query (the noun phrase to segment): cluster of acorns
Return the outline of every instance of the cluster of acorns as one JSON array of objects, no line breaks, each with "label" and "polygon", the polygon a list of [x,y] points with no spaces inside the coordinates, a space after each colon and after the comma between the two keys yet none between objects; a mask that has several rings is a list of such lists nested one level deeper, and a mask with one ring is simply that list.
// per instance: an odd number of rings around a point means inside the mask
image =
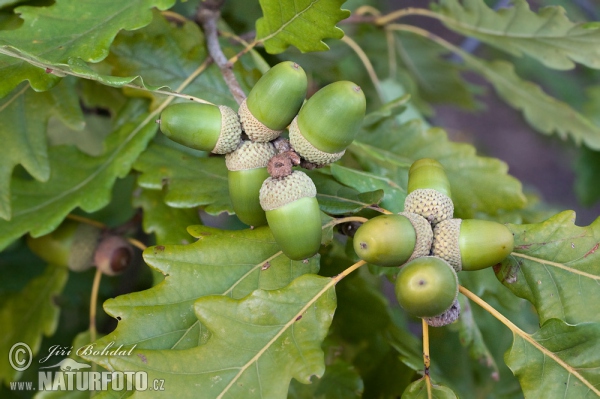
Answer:
[{"label": "cluster of acorns", "polygon": [[[292,62],[283,62],[274,66],[261,77],[239,108],[237,113],[229,107],[198,103],[179,103],[168,106],[161,114],[160,123],[161,131],[172,140],[192,148],[225,155],[228,170],[229,194],[235,212],[241,221],[251,226],[269,225],[275,239],[285,255],[294,260],[307,259],[318,252],[321,241],[321,220],[315,185],[308,175],[290,167],[305,163],[319,167],[339,160],[354,139],[365,115],[366,100],[360,87],[349,81],[335,82],[319,90],[304,103],[308,84],[305,72],[299,65]],[[289,125],[289,145],[278,148],[273,144]],[[289,168],[278,168],[278,164],[290,163]]]},{"label": "cluster of acorns", "polygon": [[404,206],[404,212],[374,217],[359,227],[355,234],[353,243],[355,251],[361,259],[378,266],[400,266],[395,285],[396,296],[401,306],[411,315],[423,318],[430,326],[441,326],[454,322],[461,312],[457,300],[458,290],[457,272],[478,270],[498,264],[512,252],[514,244],[513,235],[505,225],[492,221],[472,219],[453,219],[454,207],[451,197],[450,185],[442,165],[434,159],[421,159],[413,163],[409,171],[408,194]]}]

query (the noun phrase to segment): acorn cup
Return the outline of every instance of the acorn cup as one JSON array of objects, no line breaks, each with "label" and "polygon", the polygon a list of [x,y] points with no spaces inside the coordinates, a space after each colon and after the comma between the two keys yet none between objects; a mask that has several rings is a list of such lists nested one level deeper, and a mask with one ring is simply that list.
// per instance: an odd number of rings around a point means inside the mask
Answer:
[{"label": "acorn cup", "polygon": [[399,266],[418,257],[429,255],[433,234],[430,223],[419,215],[406,212],[396,214],[381,215],[373,218],[361,225],[355,233],[353,243],[356,254],[363,260],[369,263],[380,266]]},{"label": "acorn cup", "polygon": [[321,166],[337,161],[344,155],[346,149],[353,141],[364,119],[366,107],[366,101],[362,89],[354,83],[347,81],[339,81],[328,85],[321,89],[309,98],[289,127],[290,142],[295,151],[308,162]]},{"label": "acorn cup", "polygon": [[398,301],[402,308],[414,317],[431,318],[439,316],[451,309],[458,296],[458,278],[453,268],[445,260],[432,256],[418,257],[400,268],[395,285],[395,293]]},{"label": "acorn cup", "polygon": [[320,247],[322,234],[320,209],[316,198],[316,188],[310,177],[300,171],[293,171],[290,175],[277,179],[270,177],[265,180],[260,190],[260,204],[265,211],[268,224],[276,241],[285,255],[292,260],[302,260],[311,257],[317,253]]},{"label": "acorn cup", "polygon": [[404,211],[415,213],[424,217],[433,225],[445,220],[453,217],[454,207],[451,197],[450,184],[443,167],[438,161],[428,158],[423,158],[413,163],[409,170],[408,186],[407,189],[408,195],[405,200],[404,207]]},{"label": "acorn cup", "polygon": [[440,222],[434,229],[434,237],[432,247],[432,255],[444,259],[457,271],[465,270],[470,271],[483,269],[499,263],[511,253],[514,247],[514,236],[505,225],[492,221],[472,219],[450,219]]},{"label": "acorn cup", "polygon": [[194,102],[192,103],[179,103],[167,106],[163,111],[159,122],[161,131],[172,140],[188,147],[199,150],[207,151],[217,154],[224,154],[234,151],[241,140],[242,130],[237,113],[229,107],[222,105],[218,106]]},{"label": "acorn cup", "polygon": [[226,164],[228,171],[229,194],[232,202],[235,213],[242,222],[250,226],[259,226],[267,224],[266,215],[260,204],[259,197],[260,189],[263,183],[269,176],[267,166],[269,159],[275,155],[276,151],[272,143],[257,143],[249,141],[243,141],[236,150],[230,153],[225,156]]},{"label": "acorn cup", "polygon": [[243,130],[252,141],[267,142],[277,138],[297,114],[306,96],[307,86],[307,78],[305,72],[298,64],[287,61],[275,65],[264,74],[251,90],[247,98],[241,104],[238,112]]}]

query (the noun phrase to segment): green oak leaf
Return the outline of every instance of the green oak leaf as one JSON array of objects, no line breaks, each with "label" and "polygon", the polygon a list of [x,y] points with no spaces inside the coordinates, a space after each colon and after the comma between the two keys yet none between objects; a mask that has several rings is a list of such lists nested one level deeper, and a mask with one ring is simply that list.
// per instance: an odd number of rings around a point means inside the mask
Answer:
[{"label": "green oak leaf", "polygon": [[0,139],[10,151],[5,151],[0,160],[0,217],[9,220],[11,216],[10,187],[10,180],[14,166],[21,164],[37,181],[47,181],[50,175],[50,166],[48,161],[46,131],[49,119],[54,116],[71,129],[81,131],[84,126],[83,116],[79,106],[73,80],[68,80],[45,93],[35,93],[27,83],[20,84],[7,96],[0,100],[0,118],[3,122],[0,126]]},{"label": "green oak leaf", "polygon": [[98,346],[106,345],[113,340],[117,345],[132,346],[143,349],[187,349],[205,343],[210,334],[205,326],[194,317],[193,305],[196,300],[204,296],[218,294],[239,299],[258,289],[280,289],[300,275],[318,272],[319,256],[313,257],[308,262],[292,261],[283,255],[267,227],[235,231],[227,231],[200,225],[189,227],[190,234],[200,239],[188,245],[161,245],[148,248],[144,253],[144,259],[153,268],[166,276],[163,282],[149,290],[127,294],[105,302],[104,309],[110,315],[120,320],[116,330],[98,342]]},{"label": "green oak leaf", "polygon": [[3,332],[0,338],[0,350],[4,355],[0,361],[0,380],[9,381],[16,381],[21,373],[17,371],[10,365],[8,356],[12,346],[20,342],[27,344],[35,355],[41,346],[42,335],[50,336],[54,333],[57,327],[59,315],[59,310],[54,301],[56,296],[60,295],[66,283],[68,276],[68,268],[52,265],[48,265],[42,274],[34,278],[19,292],[6,297],[0,304],[0,322]]},{"label": "green oak leaf", "polygon": [[322,40],[328,38],[340,39],[345,35],[343,31],[335,26],[340,21],[350,16],[350,11],[339,9],[346,0],[259,0],[264,16],[256,21],[257,40],[263,43],[268,53],[275,54],[285,51],[289,45],[293,45],[303,52],[321,51],[330,49]]},{"label": "green oak leaf", "polygon": [[600,371],[600,322],[571,325],[557,319],[551,319],[546,322],[539,331],[530,337],[539,345],[543,345],[545,349],[541,350],[526,339],[515,334],[513,344],[509,352],[505,356],[506,363],[511,369],[519,380],[525,397],[534,397],[551,399],[560,398],[574,399],[599,397]]},{"label": "green oak leaf", "polygon": [[476,38],[501,50],[519,56],[525,54],[534,58],[551,68],[563,70],[574,68],[577,62],[592,68],[600,68],[600,48],[596,45],[600,39],[600,25],[592,23],[573,23],[568,18],[563,7],[544,7],[537,13],[530,10],[528,2],[524,0],[513,0],[513,7],[503,8],[496,11],[487,6],[483,0],[441,0],[439,6],[435,7],[441,14],[440,19],[449,28],[462,34]]},{"label": "green oak leaf", "polygon": [[61,146],[50,148],[49,153],[49,160],[51,171],[48,181],[44,183],[17,176],[13,177],[11,184],[13,211],[11,222],[0,220],[0,249],[5,247],[18,237],[28,232],[35,237],[49,233],[59,225],[69,212],[79,206],[86,212],[93,212],[107,205],[110,201],[111,190],[115,180],[128,174],[134,161],[144,149],[156,131],[155,115],[142,113],[138,108],[140,104],[146,106],[146,101],[134,100],[124,111],[130,118],[109,135],[106,141],[106,151],[101,157],[91,157],[72,147]]},{"label": "green oak leaf", "polygon": [[541,223],[518,225],[507,225],[515,236],[515,247],[512,255],[495,267],[496,277],[517,296],[524,298],[531,302],[537,310],[541,325],[554,318],[573,324],[592,321],[600,323],[600,291],[598,287],[600,280],[600,218],[587,227],[575,226],[575,213],[571,211],[564,211]]},{"label": "green oak leaf", "polygon": [[352,365],[340,359],[336,359],[331,365],[327,365],[322,378],[313,380],[311,384],[301,384],[296,380],[292,380],[288,394],[286,399],[339,399],[362,398],[364,386],[360,376]]},{"label": "green oak leaf", "polygon": [[406,193],[409,166],[416,160],[427,157],[437,159],[444,167],[451,185],[456,217],[469,218],[480,212],[496,214],[501,210],[521,209],[526,203],[519,181],[507,174],[508,165],[497,159],[477,156],[474,147],[467,144],[450,142],[445,131],[439,128],[426,128],[420,120],[414,120],[401,124],[397,117],[388,119],[371,129],[366,129],[359,133],[358,139],[347,149],[367,172],[389,179]]},{"label": "green oak leaf", "polygon": [[[24,21],[18,29],[0,32],[0,44],[19,50],[37,57],[44,58],[51,62],[64,63],[81,61],[97,63],[108,55],[108,48],[119,31],[123,29],[129,30],[138,29],[150,23],[152,16],[150,9],[154,7],[165,10],[174,4],[174,0],[133,0],[125,2],[118,0],[107,0],[103,2],[74,0],[59,0],[47,7],[20,6],[16,10]],[[36,91],[49,90],[59,79],[55,75],[47,73],[44,69],[32,65],[20,59],[0,54],[0,67],[3,71],[3,79],[0,85],[0,99],[11,91],[21,82],[27,79]],[[62,21],[57,25],[56,20]]]},{"label": "green oak leaf", "polygon": [[[153,350],[136,348],[130,356],[100,358],[85,356],[113,370],[128,370],[147,371],[149,380],[157,378],[164,379],[169,395],[181,398],[261,398],[286,398],[290,381],[293,377],[303,383],[309,383],[312,375],[321,377],[325,371],[324,358],[321,344],[326,335],[334,313],[336,304],[334,285],[336,280],[310,274],[299,277],[283,288],[272,290],[259,289],[240,299],[235,299],[222,295],[210,295],[201,297],[195,302],[194,307],[198,320],[211,333],[211,338],[203,345],[181,350]],[[251,251],[254,245],[244,249]]]},{"label": "green oak leaf", "polygon": [[171,244],[189,244],[193,241],[186,229],[189,226],[202,224],[199,217],[198,209],[193,208],[187,209],[170,207],[164,201],[164,194],[160,191],[143,189],[140,193],[135,195],[133,199],[133,206],[142,208],[144,212],[143,217],[143,228],[146,233],[155,233],[156,237],[156,243],[160,245]]},{"label": "green oak leaf", "polygon": [[229,195],[227,176],[228,172],[223,157],[202,157],[190,154],[153,142],[134,164],[134,168],[142,173],[138,179],[138,184],[145,189],[160,190],[164,185],[165,194],[164,198],[167,205],[178,208],[189,208],[201,206],[205,206],[205,211],[210,214],[217,215],[223,212],[233,213],[233,208]]},{"label": "green oak leaf", "polygon": [[332,215],[340,215],[354,213],[358,212],[363,209],[375,206],[380,202],[383,195],[383,190],[369,190],[359,191],[339,183],[332,177],[317,171],[306,171],[314,182],[317,189],[317,200],[322,211]]},{"label": "green oak leaf", "polygon": [[[423,378],[416,381],[409,385],[402,395],[401,399],[457,399],[456,394],[449,388],[444,386],[432,384],[429,379]],[[429,395],[429,389],[432,392]],[[426,386],[430,384],[430,388]]]}]

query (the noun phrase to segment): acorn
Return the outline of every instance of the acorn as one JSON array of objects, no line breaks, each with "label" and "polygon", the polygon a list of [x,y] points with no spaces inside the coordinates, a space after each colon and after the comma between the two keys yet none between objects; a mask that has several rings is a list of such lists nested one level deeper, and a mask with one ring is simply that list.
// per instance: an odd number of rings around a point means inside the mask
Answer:
[{"label": "acorn", "polygon": [[101,229],[91,225],[70,220],[65,220],[58,228],[51,233],[40,237],[34,238],[30,236],[27,237],[27,245],[34,253],[47,262],[51,264],[67,267],[73,271],[83,271],[93,267],[94,253],[101,235]]},{"label": "acorn", "polygon": [[242,128],[237,114],[233,109],[222,105],[218,106],[194,102],[173,104],[168,106],[163,110],[159,122],[161,131],[172,140],[188,147],[199,150],[207,151],[217,154],[224,154],[234,151],[241,140]]},{"label": "acorn", "polygon": [[285,255],[292,260],[301,260],[311,257],[317,253],[320,247],[322,234],[320,209],[316,197],[316,188],[311,178],[301,171],[293,171],[290,175],[280,178],[270,177],[264,181],[260,190],[260,204],[265,211],[268,224],[276,241]]},{"label": "acorn", "polygon": [[472,219],[450,219],[440,222],[434,229],[434,237],[432,247],[432,255],[446,260],[457,271],[465,270],[469,271],[481,269],[496,265],[506,258],[512,252],[514,245],[514,236],[505,225],[493,221]]},{"label": "acorn", "polygon": [[309,162],[320,166],[335,162],[343,156],[346,149],[353,141],[362,123],[366,108],[366,101],[362,89],[354,83],[347,81],[338,81],[322,88],[310,97],[291,124],[289,130],[290,143],[296,152],[303,158]]},{"label": "acorn", "polygon": [[413,316],[418,317],[429,318],[438,316],[449,310],[453,305],[458,295],[458,280],[457,275],[453,268],[444,260],[433,256],[418,257],[400,268],[395,285],[395,293],[400,306]]},{"label": "acorn", "polygon": [[251,90],[248,96],[241,104],[238,112],[243,129],[252,141],[267,142],[277,138],[297,114],[306,96],[307,88],[307,78],[303,69],[298,64],[287,61],[275,65],[264,74]]},{"label": "acorn", "polygon": [[416,213],[426,218],[430,223],[434,225],[442,221],[453,217],[454,207],[451,197],[450,184],[443,167],[438,161],[428,158],[423,158],[413,163],[409,170],[408,185],[407,189],[408,195],[405,200],[404,207],[405,211]]},{"label": "acorn", "polygon": [[130,244],[122,237],[114,235],[108,235],[101,240],[94,254],[94,263],[99,270],[105,275],[114,276],[122,273],[130,265],[133,258],[133,250]]},{"label": "acorn", "polygon": [[363,260],[369,263],[380,266],[399,266],[418,257],[429,255],[433,237],[431,226],[427,220],[416,214],[403,212],[398,214],[381,215],[371,219],[358,228],[355,234],[353,243],[356,254]]},{"label": "acorn", "polygon": [[226,164],[228,171],[229,194],[232,202],[235,213],[242,222],[250,226],[259,226],[267,224],[266,215],[260,204],[259,197],[260,189],[263,183],[269,176],[267,169],[267,165],[270,158],[276,154],[275,147],[270,143],[262,143],[247,141],[242,141],[236,150],[230,153],[225,156]]}]

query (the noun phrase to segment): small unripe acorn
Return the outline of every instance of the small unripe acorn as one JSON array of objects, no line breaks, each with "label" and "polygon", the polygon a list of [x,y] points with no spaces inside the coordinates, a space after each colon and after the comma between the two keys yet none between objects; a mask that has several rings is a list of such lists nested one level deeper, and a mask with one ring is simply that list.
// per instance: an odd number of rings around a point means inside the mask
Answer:
[{"label": "small unripe acorn", "polygon": [[408,187],[407,188],[408,195],[405,200],[404,211],[416,213],[424,217],[434,225],[442,221],[453,217],[454,207],[451,197],[450,184],[443,167],[438,161],[429,158],[425,158],[414,162],[409,169]]},{"label": "small unripe acorn", "polygon": [[318,165],[323,165],[334,162],[342,157],[346,149],[353,141],[361,125],[364,118],[366,107],[366,101],[362,89],[354,83],[347,81],[338,81],[324,87],[315,93],[304,105],[290,126],[290,142],[295,151],[303,158],[309,162]]},{"label": "small unripe acorn", "polygon": [[236,149],[241,139],[242,130],[237,113],[229,107],[222,105],[218,106],[194,102],[173,104],[166,107],[163,111],[159,122],[161,131],[172,140],[194,149],[208,151],[217,154],[226,154]]},{"label": "small unripe acorn", "polygon": [[225,156],[226,164],[228,171],[229,194],[232,202],[235,213],[242,222],[251,226],[259,226],[267,224],[266,215],[260,204],[259,197],[260,189],[263,183],[269,176],[267,166],[269,159],[275,155],[276,151],[272,143],[262,143],[247,141],[243,141],[236,150],[230,153]]},{"label": "small unripe acorn", "polygon": [[316,188],[310,177],[300,171],[293,171],[290,175],[276,179],[271,177],[265,180],[260,190],[260,203],[266,214],[268,224],[276,241],[285,255],[292,260],[300,260],[308,258],[316,254],[320,247],[322,234],[320,209],[316,198]]},{"label": "small unripe acorn", "polygon": [[265,142],[273,140],[279,136],[284,129],[288,126],[299,110],[306,96],[307,86],[307,78],[303,69],[298,64],[287,61],[275,65],[264,74],[252,89],[247,98],[242,103],[238,112],[243,129],[252,141]]},{"label": "small unripe acorn", "polygon": [[103,274],[111,276],[117,275],[123,272],[131,263],[133,256],[133,250],[130,244],[123,238],[119,236],[110,235],[103,238],[96,249],[94,256],[94,263],[96,266]]},{"label": "small unripe acorn", "polygon": [[450,309],[458,295],[458,279],[456,273],[452,267],[442,259],[430,256],[417,258],[403,266],[397,276],[395,286],[395,293],[399,303],[409,314],[418,317],[434,317],[440,315]]},{"label": "small unripe acorn", "polygon": [[27,244],[32,251],[41,258],[51,264],[67,267],[73,271],[83,271],[92,267],[94,255],[101,233],[101,229],[91,225],[70,220],[66,220],[55,230],[51,233],[37,238],[27,236]]},{"label": "small unripe acorn", "polygon": [[358,228],[355,234],[353,243],[356,254],[363,260],[369,263],[380,266],[399,266],[417,257],[429,255],[433,237],[431,226],[424,218],[418,215],[404,212],[399,214],[380,215],[371,219]]},{"label": "small unripe acorn", "polygon": [[514,245],[514,238],[511,232],[505,225],[492,221],[472,219],[450,219],[440,222],[434,229],[434,238],[432,248],[432,255],[446,260],[456,271],[465,270],[469,271],[478,270],[492,266],[502,261],[512,252]]}]

